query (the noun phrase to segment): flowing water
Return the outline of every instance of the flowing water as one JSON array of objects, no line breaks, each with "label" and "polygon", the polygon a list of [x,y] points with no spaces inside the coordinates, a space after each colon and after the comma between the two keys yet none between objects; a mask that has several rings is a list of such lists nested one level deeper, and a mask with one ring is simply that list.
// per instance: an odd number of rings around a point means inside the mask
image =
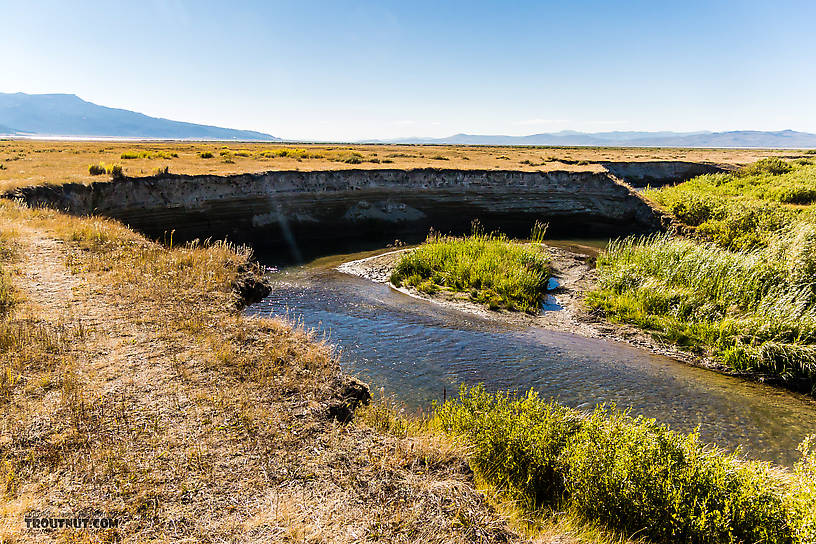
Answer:
[{"label": "flowing water", "polygon": [[[484,383],[489,390],[537,390],[543,398],[552,398],[574,408],[588,408],[607,402],[666,423],[679,430],[691,431],[699,427],[702,439],[728,449],[741,447],[747,457],[791,465],[798,457],[796,447],[807,433],[816,432],[816,402],[800,395],[703,370],[622,343],[533,328],[501,324],[401,294],[384,285],[337,272],[332,268],[341,262],[364,256],[359,254],[323,258],[304,266],[284,268],[272,274],[274,285],[271,295],[248,309],[249,314],[286,316],[320,332],[337,347],[344,370],[368,382],[375,395],[380,389],[413,409],[427,409],[431,402],[456,393],[460,384]],[[276,264],[270,259],[262,259],[269,265]]]}]

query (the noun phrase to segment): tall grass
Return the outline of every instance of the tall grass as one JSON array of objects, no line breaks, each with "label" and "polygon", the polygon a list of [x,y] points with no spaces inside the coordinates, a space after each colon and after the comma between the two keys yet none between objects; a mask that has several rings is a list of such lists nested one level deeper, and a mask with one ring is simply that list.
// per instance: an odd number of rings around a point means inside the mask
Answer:
[{"label": "tall grass", "polygon": [[458,400],[452,400],[437,409],[432,424],[464,443],[471,465],[479,477],[532,512],[544,508],[572,512],[585,519],[600,522],[614,530],[659,542],[710,543],[720,542],[811,543],[816,539],[816,455],[811,438],[802,445],[803,459],[793,473],[784,473],[764,463],[743,461],[735,454],[726,454],[701,443],[697,434],[679,434],[650,419],[636,418],[603,406],[590,413],[581,413],[541,399],[533,392],[521,396],[503,393],[489,394],[480,386],[469,390],[464,387]]},{"label": "tall grass", "polygon": [[[467,237],[443,236],[432,232],[420,247],[403,255],[391,276],[391,281],[395,286],[408,285],[430,294],[442,289],[458,292],[468,293],[471,300],[489,305],[491,309],[504,308],[532,312],[538,311],[544,299],[550,274],[548,257],[540,246],[512,242],[503,234],[493,233],[485,234],[476,225],[472,234]],[[543,235],[539,229],[535,236]]]},{"label": "tall grass", "polygon": [[705,175],[673,187],[647,191],[648,196],[669,209],[682,222],[694,228],[695,236],[685,239],[662,235],[630,238],[611,243],[598,260],[599,287],[587,296],[589,306],[604,311],[610,319],[635,324],[695,352],[707,355],[735,370],[766,374],[786,382],[789,386],[816,394],[816,222],[810,208],[783,203],[785,192],[799,186],[816,188],[816,168],[807,161],[789,163],[769,158],[731,174]]},{"label": "tall grass", "polygon": [[612,243],[598,259],[599,288],[587,296],[589,306],[604,310],[611,319],[631,323],[656,332],[664,338],[697,352],[705,353],[735,370],[766,373],[780,378],[793,386],[813,393],[816,385],[816,289],[813,284],[816,267],[816,226],[802,223],[776,234],[765,248],[741,251],[724,250],[713,244],[661,235],[630,238]]}]

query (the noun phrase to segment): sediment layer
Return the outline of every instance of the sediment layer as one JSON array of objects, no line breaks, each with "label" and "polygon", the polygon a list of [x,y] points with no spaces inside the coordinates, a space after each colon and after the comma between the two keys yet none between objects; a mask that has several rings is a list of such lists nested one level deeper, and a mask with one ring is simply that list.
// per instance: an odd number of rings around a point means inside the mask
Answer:
[{"label": "sediment layer", "polygon": [[302,248],[334,249],[339,242],[363,239],[372,242],[387,242],[399,237],[423,236],[430,227],[446,232],[461,232],[470,228],[471,221],[478,218],[487,229],[501,229],[509,234],[527,234],[534,220],[549,221],[551,231],[577,236],[657,230],[665,219],[623,182],[605,173],[557,171],[553,172],[423,169],[407,170],[385,169],[381,170],[281,171],[227,176],[205,175],[194,176],[172,175],[122,179],[86,185],[74,184],[22,188],[11,195],[33,206],[49,206],[77,215],[97,214],[112,217],[153,237],[167,237],[172,230],[176,241],[212,236],[250,244],[262,250],[288,247],[294,259],[301,257]]}]

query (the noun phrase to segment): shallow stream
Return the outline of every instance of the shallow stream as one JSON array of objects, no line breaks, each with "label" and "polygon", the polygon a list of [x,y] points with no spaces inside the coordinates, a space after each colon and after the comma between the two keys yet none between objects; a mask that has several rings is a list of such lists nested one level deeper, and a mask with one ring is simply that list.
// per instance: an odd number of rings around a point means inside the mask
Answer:
[{"label": "shallow stream", "polygon": [[[326,257],[301,266],[283,268],[272,274],[274,286],[270,296],[246,310],[251,314],[286,316],[318,331],[337,347],[344,370],[368,382],[375,394],[382,390],[414,410],[427,409],[433,401],[456,393],[460,384],[484,383],[489,390],[537,390],[544,398],[553,398],[571,407],[588,409],[600,403],[611,403],[671,425],[678,430],[691,431],[699,427],[702,439],[728,449],[741,447],[747,457],[791,465],[798,457],[796,447],[805,435],[816,430],[816,403],[804,396],[695,368],[626,344],[540,329],[506,325],[407,296],[388,287],[333,270],[341,262],[374,254],[370,253]],[[269,266],[277,264],[271,258],[261,259]]]}]

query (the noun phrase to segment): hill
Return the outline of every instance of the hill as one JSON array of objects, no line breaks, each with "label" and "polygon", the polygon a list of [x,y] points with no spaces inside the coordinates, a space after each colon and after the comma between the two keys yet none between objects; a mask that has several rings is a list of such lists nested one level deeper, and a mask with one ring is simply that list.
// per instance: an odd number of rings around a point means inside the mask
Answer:
[{"label": "hill", "polygon": [[684,147],[745,148],[816,148],[816,134],[788,130],[778,131],[749,131],[712,132],[654,132],[624,131],[589,133],[566,131],[519,136],[458,134],[443,138],[412,138],[397,140],[392,143],[456,145],[530,145],[563,146]]},{"label": "hill", "polygon": [[156,118],[132,111],[102,106],[83,100],[74,94],[46,94],[0,93],[0,132],[9,134],[22,133],[39,136],[104,137],[178,139],[279,141],[279,138],[255,131],[239,130]]}]

